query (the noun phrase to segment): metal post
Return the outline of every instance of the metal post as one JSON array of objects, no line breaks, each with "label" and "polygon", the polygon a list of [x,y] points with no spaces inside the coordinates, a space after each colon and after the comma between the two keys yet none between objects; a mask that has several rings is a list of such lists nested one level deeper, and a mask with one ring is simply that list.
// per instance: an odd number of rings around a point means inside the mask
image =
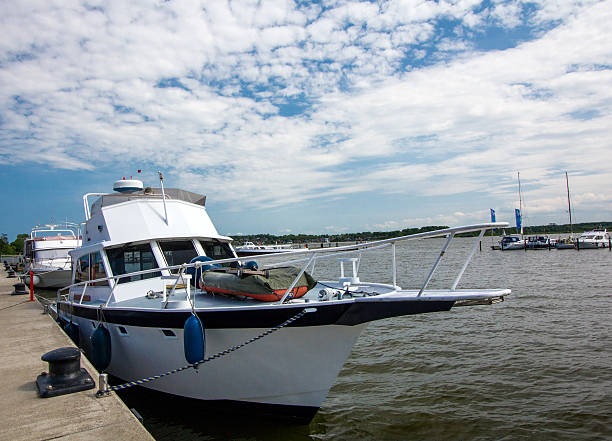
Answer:
[{"label": "metal post", "polygon": [[96,392],[96,396],[101,397],[107,395],[109,392],[108,374],[104,373],[100,373],[102,374],[99,374],[99,388],[97,394]]},{"label": "metal post", "polygon": [[[475,252],[476,247],[476,243],[475,243],[461,270],[455,280],[451,288],[453,292],[456,288],[469,263],[471,260]],[[486,230],[482,229],[480,233],[477,240],[477,243],[481,243],[481,242]]]},{"label": "metal post", "polygon": [[34,301],[33,292],[33,272],[34,271],[30,270],[30,300],[28,301],[32,302]]},{"label": "metal post", "polygon": [[396,246],[394,241],[392,244],[392,264],[393,286],[396,290],[397,288],[397,275],[396,254]]},{"label": "metal post", "polygon": [[420,297],[430,281],[442,258],[446,250],[454,236],[455,232],[449,234],[448,238],[431,270],[430,271],[428,276],[417,296]]},{"label": "metal post", "polygon": [[161,171],[158,171],[161,189],[162,193],[163,203],[165,215],[165,222],[168,226],[168,218],[166,204],[165,192],[163,182],[163,175]]},{"label": "metal post", "polygon": [[282,298],[280,299],[278,303],[280,304],[284,303],[285,299],[288,297],[291,292],[291,291],[295,286],[306,270],[306,269],[311,263],[314,259],[315,258],[315,254],[313,253],[312,255],[293,282],[290,286],[286,291]]}]

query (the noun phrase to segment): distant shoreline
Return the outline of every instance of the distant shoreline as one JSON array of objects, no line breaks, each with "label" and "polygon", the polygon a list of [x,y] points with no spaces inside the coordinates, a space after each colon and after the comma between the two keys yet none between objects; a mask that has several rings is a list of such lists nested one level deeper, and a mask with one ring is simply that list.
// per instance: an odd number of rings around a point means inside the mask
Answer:
[{"label": "distant shoreline", "polygon": [[[448,226],[426,226],[418,228],[408,228],[400,230],[377,232],[344,233],[340,234],[296,234],[276,235],[263,233],[243,235],[230,235],[234,240],[234,245],[241,245],[244,241],[248,241],[261,244],[288,244],[352,242],[363,242],[386,239],[394,237],[407,235],[448,228]],[[571,234],[569,224],[550,224],[546,225],[524,227],[523,235],[533,235],[537,234],[557,236],[557,235],[566,236]],[[612,230],[612,222],[586,222],[572,225],[573,234],[580,234],[600,227]],[[504,229],[506,234],[516,234],[516,227],[510,226]],[[493,235],[498,237],[504,233],[498,230],[486,233],[487,236]],[[461,235],[464,236],[477,236],[478,232]]]}]

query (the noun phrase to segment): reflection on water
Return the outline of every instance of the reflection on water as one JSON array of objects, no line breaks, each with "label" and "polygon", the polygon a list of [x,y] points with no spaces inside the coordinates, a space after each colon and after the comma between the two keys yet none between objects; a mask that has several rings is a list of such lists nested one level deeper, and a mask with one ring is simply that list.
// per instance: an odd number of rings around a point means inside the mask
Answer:
[{"label": "reflection on water", "polygon": [[[145,425],[158,440],[182,439],[195,440],[256,439],[277,440],[324,439],[599,439],[612,438],[612,347],[610,343],[610,318],[612,314],[612,254],[606,250],[494,251],[489,249],[489,238],[484,238],[482,252],[477,252],[459,287],[510,287],[514,292],[502,304],[454,309],[449,312],[394,318],[371,323],[359,339],[324,404],[310,425],[297,426],[281,422],[245,419],[245,415],[195,412],[134,394],[124,397],[144,418]],[[404,262],[399,268],[399,284],[404,287],[420,287],[444,240],[433,239],[399,245],[396,253]],[[361,280],[391,282],[389,249],[384,249],[371,256],[364,255],[360,268]],[[468,252],[473,239],[454,240],[430,286],[449,287],[457,273],[449,271],[450,263],[456,263]],[[338,262],[317,265],[316,276],[321,279],[338,277]]]}]

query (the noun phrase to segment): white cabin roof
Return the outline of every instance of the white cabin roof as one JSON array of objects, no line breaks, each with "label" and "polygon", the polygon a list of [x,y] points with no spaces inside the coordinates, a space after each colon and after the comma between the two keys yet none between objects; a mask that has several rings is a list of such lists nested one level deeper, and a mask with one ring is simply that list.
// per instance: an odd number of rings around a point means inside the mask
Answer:
[{"label": "white cabin roof", "polygon": [[165,239],[192,238],[212,238],[227,242],[232,241],[230,237],[219,235],[204,206],[206,196],[178,189],[166,189],[166,210],[160,189],[147,189],[142,191],[126,194],[119,193],[102,195],[92,204],[91,217],[87,220],[83,240],[83,247],[90,249],[129,243]]}]

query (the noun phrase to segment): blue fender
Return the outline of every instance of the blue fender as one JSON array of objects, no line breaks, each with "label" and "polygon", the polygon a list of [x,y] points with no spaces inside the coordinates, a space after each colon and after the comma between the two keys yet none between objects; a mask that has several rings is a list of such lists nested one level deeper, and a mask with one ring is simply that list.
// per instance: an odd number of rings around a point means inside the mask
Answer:
[{"label": "blue fender", "polygon": [[184,325],[184,351],[187,362],[191,364],[199,362],[203,360],[205,355],[205,329],[200,319],[192,313],[186,321]]},{"label": "blue fender", "polygon": [[102,371],[107,368],[111,360],[111,339],[109,331],[105,328],[103,324],[100,324],[93,333],[90,338],[92,350],[90,360],[94,366],[98,371]]}]

